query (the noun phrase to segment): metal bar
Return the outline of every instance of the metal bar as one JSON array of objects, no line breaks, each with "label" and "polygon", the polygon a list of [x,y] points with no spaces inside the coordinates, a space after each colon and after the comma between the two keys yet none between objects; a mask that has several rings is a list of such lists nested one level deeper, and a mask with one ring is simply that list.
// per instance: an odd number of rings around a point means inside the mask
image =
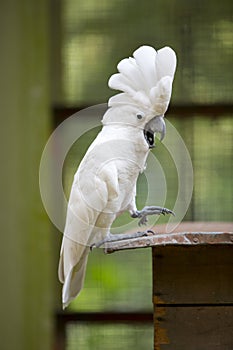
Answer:
[{"label": "metal bar", "polygon": [[153,323],[153,312],[71,312],[67,313],[65,312],[63,313],[57,313],[56,318],[58,324],[64,324],[72,322],[80,322],[101,323]]}]

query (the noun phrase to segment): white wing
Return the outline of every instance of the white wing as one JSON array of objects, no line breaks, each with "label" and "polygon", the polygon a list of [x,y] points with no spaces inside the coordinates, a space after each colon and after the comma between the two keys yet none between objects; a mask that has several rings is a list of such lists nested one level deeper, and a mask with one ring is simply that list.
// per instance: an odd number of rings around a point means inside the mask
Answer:
[{"label": "white wing", "polygon": [[[107,167],[101,168],[102,160],[98,157],[98,153],[92,144],[82,161],[76,174],[75,175],[70,195],[67,212],[66,222],[61,250],[58,273],[60,281],[64,283],[62,296],[63,302],[63,307],[65,307],[78,295],[82,288],[84,280],[88,255],[91,244],[104,238],[109,231],[111,225],[115,218],[115,213],[104,212],[108,201],[114,198],[118,195],[118,186],[116,169],[114,169],[114,161]],[[98,172],[98,168],[103,170]]]}]

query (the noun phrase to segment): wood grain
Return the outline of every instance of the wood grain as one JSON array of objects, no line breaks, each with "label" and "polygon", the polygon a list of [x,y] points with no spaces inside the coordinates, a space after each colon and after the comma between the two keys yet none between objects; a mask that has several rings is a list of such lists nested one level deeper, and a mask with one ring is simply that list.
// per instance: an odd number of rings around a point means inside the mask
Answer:
[{"label": "wood grain", "polygon": [[233,306],[227,306],[223,307],[219,306],[213,306],[211,307],[157,307],[155,314],[155,323],[156,327],[155,332],[155,350],[233,350]]},{"label": "wood grain", "polygon": [[200,246],[176,246],[156,247],[152,248],[153,254],[153,288],[154,302],[158,304],[170,303],[173,304],[222,304],[233,303],[233,246]]}]

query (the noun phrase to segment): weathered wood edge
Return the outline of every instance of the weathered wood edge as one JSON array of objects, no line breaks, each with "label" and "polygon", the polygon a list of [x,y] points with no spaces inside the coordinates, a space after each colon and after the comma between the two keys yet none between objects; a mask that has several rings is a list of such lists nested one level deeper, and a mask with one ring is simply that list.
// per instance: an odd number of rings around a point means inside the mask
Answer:
[{"label": "weathered wood edge", "polygon": [[180,232],[176,233],[165,233],[151,234],[151,235],[138,238],[130,239],[119,241],[109,243],[105,245],[105,253],[108,254],[118,251],[122,250],[143,248],[159,246],[174,245],[190,246],[199,245],[233,245],[233,232]]}]

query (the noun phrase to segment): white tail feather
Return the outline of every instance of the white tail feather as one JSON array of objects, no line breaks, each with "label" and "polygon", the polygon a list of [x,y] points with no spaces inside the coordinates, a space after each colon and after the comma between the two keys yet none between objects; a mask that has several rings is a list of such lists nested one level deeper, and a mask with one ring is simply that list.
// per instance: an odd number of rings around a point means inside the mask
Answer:
[{"label": "white tail feather", "polygon": [[63,309],[67,307],[72,300],[78,295],[83,287],[85,276],[88,254],[89,249],[87,248],[84,253],[82,257],[77,265],[70,269],[69,273],[66,276],[62,292],[62,297]]}]

